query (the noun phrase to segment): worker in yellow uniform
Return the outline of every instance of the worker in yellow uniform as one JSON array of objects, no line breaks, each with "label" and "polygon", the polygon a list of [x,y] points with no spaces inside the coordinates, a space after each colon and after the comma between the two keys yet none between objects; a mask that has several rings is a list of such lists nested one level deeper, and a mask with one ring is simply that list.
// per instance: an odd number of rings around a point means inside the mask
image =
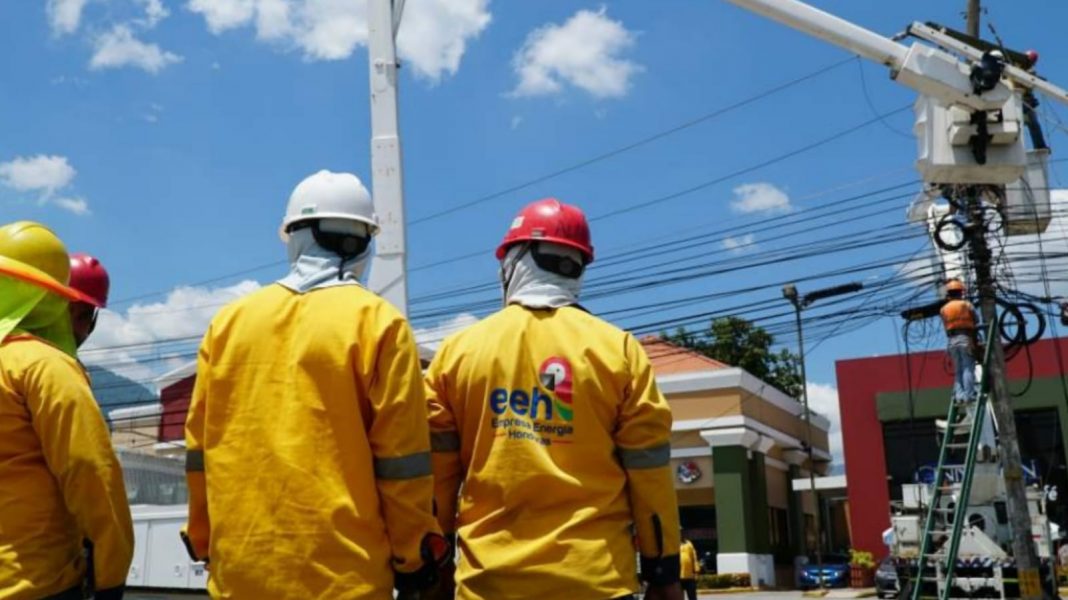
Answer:
[{"label": "worker in yellow uniform", "polygon": [[66,248],[50,230],[34,222],[17,222],[0,227],[0,600],[42,599],[79,600],[95,589],[96,600],[121,599],[133,552],[133,529],[120,466],[112,448],[107,426],[92,395],[87,375],[75,357],[75,342],[68,313],[68,302],[87,299],[68,285],[70,265]]},{"label": "worker in yellow uniform", "polygon": [[680,548],[680,557],[681,569],[680,576],[682,589],[686,594],[688,600],[697,600],[697,586],[696,577],[700,572],[700,565],[698,561],[696,550],[691,541],[683,539]]},{"label": "worker in yellow uniform", "polygon": [[604,600],[632,597],[639,587],[631,528],[636,528],[642,577],[648,584],[648,600],[681,599],[678,510],[670,465],[671,410],[656,385],[649,360],[637,339],[590,314],[577,303],[583,272],[594,257],[587,222],[580,209],[549,198],[529,205],[518,214],[497,251],[506,308],[444,341],[426,373],[438,514],[444,532],[457,536],[456,598],[463,600]]},{"label": "worker in yellow uniform", "polygon": [[303,180],[293,191],[282,226],[291,268],[285,278],[223,308],[211,323],[199,349],[197,376],[186,424],[189,513],[186,540],[193,557],[209,562],[208,592],[215,598],[260,599],[391,599],[394,586],[407,597],[433,582],[446,548],[434,515],[427,412],[417,349],[410,326],[393,306],[358,283],[371,253],[370,242],[378,227],[369,193],[355,175],[321,171]]},{"label": "worker in yellow uniform", "polygon": [[109,274],[97,258],[83,253],[71,254],[70,287],[82,293],[85,300],[71,302],[69,310],[74,335],[77,346],[81,347],[95,329],[100,310],[106,307],[110,285]]},{"label": "worker in yellow uniform", "polygon": [[951,279],[946,283],[947,300],[940,311],[948,342],[948,352],[954,364],[955,373],[954,382],[954,399],[959,402],[969,402],[975,399],[975,371],[977,340],[976,314],[973,305],[964,299],[965,287],[959,279]]}]

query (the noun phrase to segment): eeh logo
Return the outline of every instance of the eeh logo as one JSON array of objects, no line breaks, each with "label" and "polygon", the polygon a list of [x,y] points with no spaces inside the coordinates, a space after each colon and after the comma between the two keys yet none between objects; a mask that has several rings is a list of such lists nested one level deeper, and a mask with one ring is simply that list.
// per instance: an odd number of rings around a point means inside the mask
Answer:
[{"label": "eeh logo", "polygon": [[538,376],[540,385],[535,385],[530,391],[519,389],[496,388],[490,392],[488,400],[490,410],[497,415],[502,415],[508,410],[514,415],[533,419],[554,420],[554,413],[565,422],[573,421],[572,370],[570,363],[565,359],[558,357],[551,357],[543,362],[539,369]]},{"label": "eeh logo", "polygon": [[539,370],[539,378],[543,386],[555,395],[554,406],[564,421],[573,421],[572,374],[572,369],[570,364],[566,359],[558,357],[551,357],[543,362]]}]

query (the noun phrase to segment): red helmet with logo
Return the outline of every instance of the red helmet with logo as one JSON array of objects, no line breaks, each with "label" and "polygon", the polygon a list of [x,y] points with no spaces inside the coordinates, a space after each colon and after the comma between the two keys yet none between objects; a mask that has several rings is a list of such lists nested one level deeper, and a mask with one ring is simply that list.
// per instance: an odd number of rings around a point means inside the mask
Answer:
[{"label": "red helmet with logo", "polygon": [[83,293],[88,303],[100,308],[106,307],[110,282],[108,272],[97,259],[84,253],[75,253],[70,256],[71,265],[69,286]]},{"label": "red helmet with logo", "polygon": [[574,248],[582,252],[587,264],[594,260],[594,252],[591,244],[589,226],[583,212],[577,207],[563,203],[554,198],[547,198],[530,203],[521,210],[513,221],[496,252],[497,260],[503,259],[509,247],[517,243],[540,241],[555,243]]}]

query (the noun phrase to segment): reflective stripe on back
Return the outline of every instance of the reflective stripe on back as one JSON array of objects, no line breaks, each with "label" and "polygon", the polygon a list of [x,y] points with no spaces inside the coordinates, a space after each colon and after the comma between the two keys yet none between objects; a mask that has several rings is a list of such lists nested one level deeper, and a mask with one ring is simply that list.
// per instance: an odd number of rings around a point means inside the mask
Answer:
[{"label": "reflective stripe on back", "polygon": [[376,478],[387,480],[400,480],[417,478],[432,475],[430,452],[421,452],[403,456],[384,458],[374,457],[374,470]]},{"label": "reflective stripe on back", "polygon": [[666,443],[658,446],[644,449],[634,449],[618,448],[618,453],[624,469],[645,469],[662,467],[668,465],[670,461],[670,444]]}]

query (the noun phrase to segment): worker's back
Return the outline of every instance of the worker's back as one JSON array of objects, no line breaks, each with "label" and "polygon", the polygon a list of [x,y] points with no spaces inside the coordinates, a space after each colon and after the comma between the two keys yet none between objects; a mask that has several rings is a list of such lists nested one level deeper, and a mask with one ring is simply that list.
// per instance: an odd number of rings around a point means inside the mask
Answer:
[{"label": "worker's back", "polygon": [[966,300],[959,298],[951,298],[942,306],[940,313],[947,336],[966,335],[972,335],[976,328],[975,312],[972,304]]},{"label": "worker's back", "polygon": [[[461,557],[457,574],[458,598],[492,600],[528,598],[616,598],[637,590],[635,551],[631,531],[632,513],[622,461],[660,460],[645,451],[627,453],[626,447],[643,448],[666,441],[670,426],[669,408],[655,387],[646,356],[635,338],[574,306],[539,311],[513,305],[445,341],[427,373],[432,435],[440,439],[443,431],[456,430],[460,440],[460,463],[465,472],[459,503],[457,527]],[[665,527],[677,527],[676,515],[670,515]]]},{"label": "worker's back", "polygon": [[[359,286],[346,285],[297,294],[279,285],[271,285],[223,310],[212,324],[202,346],[194,402],[187,428],[203,450],[212,571],[209,586],[213,596],[244,598],[391,598],[392,580],[391,549],[376,481],[376,456],[427,450],[428,441],[395,435],[394,449],[370,442],[372,428],[417,431],[426,409],[394,415],[375,402],[422,402],[414,345],[398,357],[396,348],[380,340],[412,342],[407,325],[391,305]],[[410,505],[429,504],[429,484],[425,496],[411,494]],[[416,397],[391,398],[404,389],[417,391]],[[410,527],[426,527],[412,517]]]},{"label": "worker's back", "polygon": [[110,444],[107,427],[91,395],[85,373],[74,358],[38,338],[26,334],[9,336],[0,343],[0,599],[46,598],[80,585],[86,568],[82,546],[83,538],[94,537],[104,554],[97,570],[98,583],[107,588],[123,584],[132,553],[133,532],[120,469]]}]

